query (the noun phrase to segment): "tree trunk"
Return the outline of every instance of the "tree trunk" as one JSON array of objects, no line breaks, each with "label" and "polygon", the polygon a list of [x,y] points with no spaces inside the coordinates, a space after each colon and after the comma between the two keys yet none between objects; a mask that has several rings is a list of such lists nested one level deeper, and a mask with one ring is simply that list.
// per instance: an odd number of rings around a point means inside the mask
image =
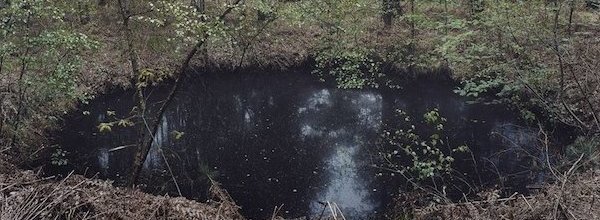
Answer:
[{"label": "tree trunk", "polygon": [[143,149],[145,145],[145,141],[148,137],[153,135],[145,131],[147,125],[145,121],[146,106],[143,87],[139,85],[141,82],[139,81],[140,73],[138,58],[137,53],[135,49],[134,44],[133,32],[129,24],[130,20],[131,13],[129,8],[129,4],[128,0],[118,0],[121,17],[123,24],[123,31],[125,40],[127,43],[127,51],[134,78],[137,79],[132,83],[136,91],[136,105],[137,109],[136,114],[137,114],[138,124],[142,124],[139,129],[138,134],[137,149]]},{"label": "tree trunk", "polygon": [[[21,119],[24,109],[23,109],[25,104],[24,100],[27,87],[25,85],[24,81],[28,63],[27,63],[25,58],[21,58],[21,67],[18,80],[18,91],[17,98],[18,96],[16,115],[14,119],[13,129],[14,133],[12,136],[10,147],[14,147],[17,142],[18,136],[18,130],[20,125]],[[22,56],[28,56],[29,52],[29,48],[27,48],[25,52]]]},{"label": "tree trunk", "polygon": [[392,25],[393,21],[396,16],[402,15],[402,8],[400,0],[382,0],[382,10],[383,8],[382,18],[385,27],[389,27]]},{"label": "tree trunk", "polygon": [[570,5],[569,17],[568,20],[569,20],[567,32],[568,32],[570,36],[572,33],[572,29],[573,15],[576,5],[576,0],[571,0]]}]

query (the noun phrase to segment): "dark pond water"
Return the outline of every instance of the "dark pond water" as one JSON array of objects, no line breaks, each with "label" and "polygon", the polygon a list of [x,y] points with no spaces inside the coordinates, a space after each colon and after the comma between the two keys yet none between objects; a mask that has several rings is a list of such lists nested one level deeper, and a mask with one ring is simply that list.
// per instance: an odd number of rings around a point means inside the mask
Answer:
[{"label": "dark pond water", "polygon": [[[177,187],[185,197],[202,200],[206,198],[209,178],[221,183],[250,219],[263,219],[269,217],[275,206],[284,205],[280,214],[288,217],[317,216],[328,202],[337,204],[348,219],[380,218],[391,200],[406,181],[397,175],[378,168],[379,137],[382,130],[391,124],[403,123],[393,116],[394,109],[401,109],[416,119],[417,127],[424,123],[420,116],[436,107],[447,120],[445,131],[448,143],[455,145],[464,144],[470,147],[473,155],[455,160],[455,168],[474,184],[500,184],[511,190],[522,190],[526,185],[540,180],[543,176],[532,168],[532,161],[542,156],[537,149],[536,130],[519,125],[517,117],[504,107],[489,105],[471,105],[452,91],[457,86],[449,79],[415,79],[403,81],[399,90],[343,90],[321,83],[306,72],[284,73],[210,74],[190,78],[163,119],[144,167],[142,182],[146,190],[156,193],[177,194]],[[99,133],[97,124],[126,117],[132,109],[133,91],[119,91],[98,98],[71,114],[58,141],[63,148],[69,152],[69,168],[121,182],[131,163],[133,149],[129,146],[137,140],[136,129],[115,127],[109,133]],[[158,89],[150,93],[150,102],[157,104],[165,90]],[[458,195],[467,192],[458,187],[454,192]],[[178,184],[174,184],[169,167]],[[498,180],[499,173],[503,181]]]}]

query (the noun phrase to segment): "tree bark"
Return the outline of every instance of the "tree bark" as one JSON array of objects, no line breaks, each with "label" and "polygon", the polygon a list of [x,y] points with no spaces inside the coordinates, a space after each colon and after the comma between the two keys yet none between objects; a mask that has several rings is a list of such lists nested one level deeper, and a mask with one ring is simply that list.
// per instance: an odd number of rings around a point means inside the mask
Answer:
[{"label": "tree bark", "polygon": [[137,80],[132,82],[132,86],[136,89],[136,106],[137,110],[136,112],[136,116],[138,123],[143,125],[139,127],[138,134],[137,149],[143,148],[143,144],[149,134],[145,130],[146,126],[145,121],[146,106],[143,87],[140,84],[140,71],[137,52],[135,48],[133,37],[133,32],[129,24],[131,15],[129,4],[128,0],[118,0],[119,8],[123,25],[123,32],[125,40],[127,43],[127,52],[133,75],[133,78]]}]

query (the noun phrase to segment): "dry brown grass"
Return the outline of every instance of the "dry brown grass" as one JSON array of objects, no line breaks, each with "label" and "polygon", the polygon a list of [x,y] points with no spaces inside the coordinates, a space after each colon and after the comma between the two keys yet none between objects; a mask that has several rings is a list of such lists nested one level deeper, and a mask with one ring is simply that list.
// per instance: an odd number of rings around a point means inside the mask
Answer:
[{"label": "dry brown grass", "polygon": [[216,185],[211,190],[213,199],[204,204],[182,198],[174,198],[167,196],[155,196],[131,189],[113,187],[109,181],[87,179],[78,175],[71,175],[59,181],[53,178],[42,178],[30,171],[18,170],[0,157],[0,219],[115,219],[243,219],[236,206],[226,192],[222,190]]},{"label": "dry brown grass", "polygon": [[524,219],[600,219],[600,207],[598,207],[597,201],[600,196],[600,171],[596,170],[574,175],[570,178],[566,180],[565,184],[560,183],[547,185],[538,192],[531,196],[526,196],[519,194],[514,194],[507,198],[497,198],[497,196],[492,196],[487,200],[441,205],[433,205],[415,210],[415,219]]}]

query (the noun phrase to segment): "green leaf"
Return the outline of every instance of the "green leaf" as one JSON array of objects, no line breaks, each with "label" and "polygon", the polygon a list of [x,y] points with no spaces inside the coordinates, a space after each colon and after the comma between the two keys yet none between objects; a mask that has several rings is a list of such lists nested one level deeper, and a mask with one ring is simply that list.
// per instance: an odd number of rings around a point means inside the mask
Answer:
[{"label": "green leaf", "polygon": [[101,123],[98,125],[98,129],[101,133],[105,133],[110,132],[112,131],[112,127],[111,123]]},{"label": "green leaf", "polygon": [[177,140],[181,139],[184,135],[185,134],[184,132],[180,132],[175,130],[176,131],[172,131],[172,133],[171,133],[174,139]]}]

